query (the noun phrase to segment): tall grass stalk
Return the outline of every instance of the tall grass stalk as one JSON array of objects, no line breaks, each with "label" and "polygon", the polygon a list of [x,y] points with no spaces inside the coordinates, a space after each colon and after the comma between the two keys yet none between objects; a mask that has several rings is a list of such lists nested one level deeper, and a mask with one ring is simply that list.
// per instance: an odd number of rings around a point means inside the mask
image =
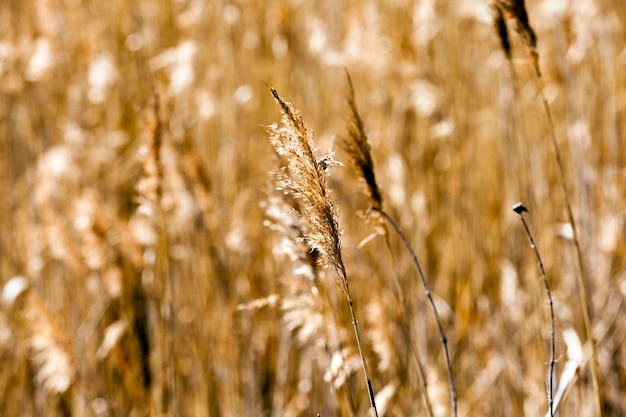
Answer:
[{"label": "tall grass stalk", "polygon": [[527,236],[530,242],[530,245],[533,250],[540,270],[546,293],[548,298],[550,315],[550,352],[549,369],[547,383],[547,392],[549,412],[550,417],[554,415],[554,400],[553,396],[554,392],[554,378],[555,356],[555,324],[553,300],[549,284],[541,258],[539,251],[536,245],[523,213],[528,211],[527,208],[520,203],[513,206],[513,210],[518,214],[525,230]]},{"label": "tall grass stalk", "polygon": [[[553,120],[549,105],[545,96],[543,78],[539,63],[539,56],[537,48],[537,37],[530,23],[524,2],[524,0],[498,0],[495,5],[514,20],[516,30],[521,37],[530,55],[547,124],[557,172],[559,185],[566,210],[567,219],[571,228],[572,238],[576,252],[577,268],[577,282],[585,332],[591,347],[591,372],[594,390],[594,400],[595,412],[597,416],[602,416],[602,404],[596,344],[593,337],[593,330],[591,318],[591,305],[587,287],[588,283],[586,277],[582,251],[565,176],[561,153],[557,142]],[[506,51],[506,43],[500,35],[503,47]],[[511,56],[509,51],[506,56]]]},{"label": "tall grass stalk", "polygon": [[536,66],[536,76],[550,134],[553,152],[558,174],[559,182],[565,205],[568,222],[571,228],[577,263],[577,284],[581,306],[584,327],[591,350],[591,371],[595,395],[595,405],[596,415],[602,417],[601,385],[600,385],[596,343],[594,339],[591,315],[591,304],[589,294],[587,288],[588,282],[587,280],[580,241],[567,187],[561,155],[558,144],[556,140],[555,131],[549,106],[545,97],[543,84],[540,71],[538,66]]},{"label": "tall grass stalk", "polygon": [[396,222],[382,209],[378,207],[371,206],[367,212],[375,211],[381,214],[394,229],[403,242],[409,252],[414,263],[417,269],[427,298],[429,302],[434,315],[439,333],[440,339],[445,356],[449,382],[451,409],[451,414],[455,417],[457,416],[457,399],[454,378],[451,361],[449,353],[447,339],[444,332],[440,317],[432,296],[430,289],[418,259],[410,243]]},{"label": "tall grass stalk", "polygon": [[276,124],[269,126],[270,140],[277,154],[284,159],[287,165],[280,175],[282,190],[298,199],[302,207],[302,214],[307,226],[305,239],[310,248],[319,253],[319,262],[322,267],[335,270],[337,285],[345,297],[349,307],[353,328],[368,392],[370,404],[375,416],[378,416],[372,384],[363,350],[353,303],[349,287],[347,273],[342,258],[339,236],[338,211],[329,194],[326,177],[327,167],[337,164],[331,153],[321,158],[316,158],[313,149],[313,134],[306,126],[299,111],[290,103],[281,98],[275,89],[271,88],[272,95],[281,109],[283,127],[278,127]]},{"label": "tall grass stalk", "polygon": [[[348,135],[341,143],[347,154],[351,165],[361,183],[361,189],[367,198],[369,205],[383,209],[383,200],[382,193],[377,184],[371,151],[363,121],[357,108],[354,87],[349,73],[346,69],[346,76],[348,84],[348,94],[347,99],[351,115],[348,128]],[[373,220],[376,233],[383,236],[386,250],[393,266],[392,283],[392,291],[401,304],[403,317],[400,327],[404,341],[408,344],[411,354],[417,366],[419,382],[422,386],[421,397],[429,417],[433,417],[432,405],[428,395],[428,382],[424,371],[424,367],[419,357],[408,319],[408,305],[398,278],[397,268],[386,224],[377,212],[377,216],[368,216],[367,220]]]}]

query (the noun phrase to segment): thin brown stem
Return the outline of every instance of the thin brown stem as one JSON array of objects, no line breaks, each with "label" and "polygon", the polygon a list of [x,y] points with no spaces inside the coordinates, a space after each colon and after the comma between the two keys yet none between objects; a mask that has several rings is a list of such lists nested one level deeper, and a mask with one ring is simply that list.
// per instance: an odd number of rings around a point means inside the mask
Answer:
[{"label": "thin brown stem", "polygon": [[555,346],[555,320],[554,315],[553,300],[549,284],[541,258],[540,254],[527,223],[523,215],[524,212],[528,211],[527,208],[520,203],[519,203],[512,207],[520,218],[535,255],[547,295],[549,303],[550,318],[551,322],[550,331],[551,336],[550,343],[550,356],[548,377],[547,384],[547,389],[549,412],[550,417],[554,416],[554,401],[553,397],[554,389]]},{"label": "thin brown stem", "polygon": [[596,416],[600,417],[603,415],[602,411],[601,390],[598,365],[597,349],[593,334],[590,300],[587,288],[587,281],[585,277],[585,270],[582,252],[569,194],[566,182],[565,177],[561,154],[556,138],[555,131],[550,109],[544,93],[544,88],[538,63],[535,67],[536,77],[550,135],[554,157],[557,168],[558,178],[566,210],[568,221],[572,230],[572,237],[576,253],[578,272],[577,277],[577,281],[585,331],[591,347],[591,372],[595,395],[594,397]]},{"label": "thin brown stem", "polygon": [[352,321],[354,331],[358,349],[367,386],[370,405],[373,411],[375,416],[378,417],[378,413],[375,401],[375,397],[371,380],[369,373],[367,364],[366,359],[364,355],[361,343],[360,336],[358,329],[358,322],[355,316],[353,305],[348,285],[347,278],[343,278],[345,279],[345,291],[346,299],[348,303]]},{"label": "thin brown stem", "polygon": [[[383,199],[381,192],[376,182],[373,159],[364,124],[357,107],[354,87],[348,71],[346,69],[346,76],[348,84],[348,94],[347,99],[350,110],[351,116],[348,128],[348,136],[341,142],[350,160],[350,164],[359,178],[362,186],[361,188],[371,206],[382,207]],[[403,336],[417,365],[419,378],[422,388],[421,395],[429,417],[433,416],[432,406],[428,397],[427,382],[422,364],[419,358],[417,349],[411,334],[408,317],[409,309],[398,279],[398,273],[392,250],[388,231],[385,223],[380,216],[376,216],[375,225],[378,234],[383,235],[386,249],[393,266],[392,283],[392,293],[400,301],[402,308],[402,319],[400,327]]]},{"label": "thin brown stem", "polygon": [[574,246],[575,246],[578,270],[577,281],[585,331],[591,347],[591,371],[595,395],[594,394],[596,416],[602,417],[602,404],[597,355],[596,344],[593,338],[590,301],[586,286],[585,271],[582,252],[566,182],[561,154],[556,139],[555,131],[549,106],[545,96],[542,76],[539,63],[539,56],[537,48],[537,37],[530,23],[524,0],[495,0],[494,7],[497,30],[504,50],[510,62],[511,53],[505,19],[505,15],[514,19],[516,30],[527,47],[535,73],[551,140],[555,162],[557,167],[558,178],[567,213],[568,221],[572,230]]},{"label": "thin brown stem", "polygon": [[416,266],[420,278],[425,291],[426,296],[429,301],[431,308],[433,312],[440,336],[440,340],[444,351],[449,381],[451,409],[451,413],[455,417],[457,416],[457,402],[456,391],[453,372],[446,338],[438,311],[434,302],[429,286],[417,257],[410,243],[402,231],[392,218],[382,208],[371,206],[368,211],[377,211],[385,218],[394,229],[405,245],[411,256],[413,261]]},{"label": "thin brown stem", "polygon": [[408,316],[409,307],[400,285],[398,277],[398,273],[392,249],[389,235],[385,227],[384,239],[387,252],[394,266],[393,281],[395,287],[394,291],[395,295],[399,300],[403,308],[403,313],[402,322],[400,328],[405,341],[409,344],[411,354],[417,366],[419,381],[422,386],[422,390],[421,394],[423,402],[429,417],[433,417],[432,405],[428,393],[428,382],[424,371],[424,367],[419,357],[418,351],[409,325]]}]

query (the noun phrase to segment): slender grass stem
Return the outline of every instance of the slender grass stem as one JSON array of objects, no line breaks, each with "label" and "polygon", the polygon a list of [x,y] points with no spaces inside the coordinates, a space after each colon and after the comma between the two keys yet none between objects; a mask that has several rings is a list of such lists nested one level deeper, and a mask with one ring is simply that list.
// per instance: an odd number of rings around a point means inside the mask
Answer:
[{"label": "slender grass stem", "polygon": [[540,254],[527,223],[523,215],[524,212],[528,211],[527,208],[520,203],[513,206],[513,210],[518,214],[520,218],[535,255],[549,302],[550,318],[551,321],[550,332],[551,337],[550,342],[550,356],[548,377],[547,384],[548,403],[550,416],[554,415],[554,402],[553,398],[554,388],[555,345],[555,320],[554,315],[553,300],[549,284],[541,258]]},{"label": "slender grass stem", "polygon": [[585,331],[591,347],[591,374],[595,393],[594,398],[594,403],[596,416],[600,417],[603,415],[602,411],[601,388],[600,384],[596,344],[593,337],[593,329],[592,325],[590,300],[587,288],[587,281],[585,277],[585,270],[582,252],[569,194],[566,182],[565,177],[561,154],[556,138],[555,131],[550,109],[544,93],[544,88],[541,73],[538,64],[535,64],[535,72],[539,91],[543,105],[551,141],[555,161],[557,168],[558,178],[566,210],[568,221],[572,230],[572,236],[575,249],[578,269],[577,281]]},{"label": "slender grass stem", "polygon": [[[357,107],[354,87],[349,73],[346,68],[346,75],[348,86],[348,94],[347,99],[351,114],[348,130],[348,137],[342,140],[342,144],[350,160],[350,164],[361,181],[361,188],[371,206],[382,207],[383,199],[381,192],[376,182],[376,177],[374,173],[374,165],[364,124]],[[400,328],[403,336],[409,347],[418,369],[418,375],[422,388],[421,395],[429,417],[433,416],[432,406],[428,397],[428,387],[423,366],[419,358],[417,349],[411,334],[408,317],[408,307],[399,282],[397,269],[386,224],[381,218],[377,218],[379,233],[383,235],[387,252],[393,266],[392,283],[392,293],[400,302],[403,308]]]},{"label": "slender grass stem", "polygon": [[375,397],[371,380],[369,373],[367,364],[366,359],[363,352],[360,336],[358,329],[358,322],[355,315],[353,306],[353,302],[350,293],[348,284],[346,278],[345,289],[346,299],[348,303],[352,321],[354,331],[358,349],[367,386],[370,405],[373,411],[375,416],[378,417],[378,413],[375,401]]},{"label": "slender grass stem", "polygon": [[567,215],[572,231],[578,267],[577,281],[585,331],[591,346],[591,371],[594,389],[595,409],[597,416],[602,417],[602,403],[600,387],[596,346],[593,336],[590,302],[585,275],[585,271],[581,248],[565,178],[561,154],[556,139],[555,131],[551,113],[544,91],[543,80],[539,63],[539,55],[537,47],[537,37],[530,23],[524,0],[509,1],[501,0],[495,0],[493,6],[496,30],[500,38],[502,47],[510,63],[511,61],[511,50],[505,18],[505,15],[513,18],[516,30],[527,47],[530,57],[542,102],[550,136],[555,161],[557,169],[559,183],[566,208]]},{"label": "slender grass stem", "polygon": [[421,396],[428,416],[433,417],[434,416],[430,399],[428,395],[428,382],[424,371],[424,367],[419,357],[418,351],[409,326],[408,315],[409,308],[398,279],[398,273],[391,246],[389,235],[385,227],[384,239],[385,241],[385,247],[394,266],[394,271],[393,280],[395,289],[394,290],[395,295],[400,301],[403,308],[403,319],[400,327],[404,338],[409,346],[411,354],[417,366],[419,380],[422,387],[422,391]]},{"label": "slender grass stem", "polygon": [[457,398],[453,372],[446,338],[438,311],[434,302],[429,286],[417,257],[413,249],[408,240],[402,231],[392,218],[382,208],[372,206],[367,210],[366,214],[373,210],[379,212],[389,223],[394,229],[405,245],[410,254],[417,269],[428,300],[432,309],[438,329],[442,346],[445,354],[449,383],[450,392],[451,412],[454,417],[457,417]]}]

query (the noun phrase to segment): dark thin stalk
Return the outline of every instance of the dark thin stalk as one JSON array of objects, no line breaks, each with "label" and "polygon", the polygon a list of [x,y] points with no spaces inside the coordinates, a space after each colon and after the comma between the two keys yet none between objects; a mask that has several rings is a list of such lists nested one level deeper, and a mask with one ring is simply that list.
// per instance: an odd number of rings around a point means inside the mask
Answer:
[{"label": "dark thin stalk", "polygon": [[[601,406],[599,374],[598,367],[596,343],[593,339],[593,330],[591,322],[591,312],[583,259],[581,247],[575,222],[568,189],[567,188],[561,154],[555,135],[555,131],[549,106],[544,94],[541,73],[536,63],[535,66],[536,77],[539,88],[539,92],[541,99],[551,140],[551,144],[560,188],[566,210],[566,214],[572,231],[572,238],[576,252],[577,268],[577,282],[585,332],[590,342],[591,348],[591,373],[595,393],[594,398],[595,407],[597,416],[602,416]],[[528,197],[533,198],[532,193]]]},{"label": "dark thin stalk", "polygon": [[382,208],[372,206],[367,210],[366,214],[373,210],[379,212],[389,223],[394,229],[405,245],[410,254],[417,269],[428,300],[432,309],[438,329],[442,346],[445,354],[447,368],[449,381],[451,409],[452,416],[457,417],[457,401],[455,385],[451,362],[445,334],[438,311],[434,302],[429,286],[417,257],[407,238],[395,222]]},{"label": "dark thin stalk", "polygon": [[572,230],[572,237],[576,253],[577,264],[578,268],[577,281],[585,331],[591,347],[591,371],[593,384],[596,396],[594,396],[596,413],[598,417],[602,417],[601,393],[596,342],[593,337],[593,329],[591,319],[591,313],[590,300],[587,288],[587,281],[585,278],[585,271],[582,252],[577,230],[565,177],[561,154],[556,139],[554,126],[549,106],[543,90],[544,90],[541,73],[537,64],[535,70],[540,93],[549,130],[558,176],[560,186],[566,209],[568,221]]},{"label": "dark thin stalk", "polygon": [[385,228],[384,238],[386,249],[394,267],[393,281],[395,286],[394,294],[400,301],[403,307],[403,319],[400,328],[403,335],[410,348],[411,354],[416,364],[418,372],[418,377],[422,386],[422,390],[421,395],[428,417],[432,417],[434,416],[430,399],[428,395],[428,383],[422,363],[420,360],[416,344],[413,338],[409,324],[408,315],[409,308],[401,288],[398,277],[398,273],[391,245],[389,234]]},{"label": "dark thin stalk", "polygon": [[[351,114],[347,137],[341,141],[350,161],[350,164],[360,179],[362,191],[368,199],[369,205],[376,207],[382,207],[383,199],[381,192],[377,185],[374,170],[374,165],[368,140],[363,121],[357,109],[354,87],[348,71],[346,69],[346,74],[348,85],[348,94],[347,99]],[[418,375],[422,388],[421,395],[429,417],[433,417],[432,406],[428,397],[427,382],[424,372],[423,366],[420,361],[416,347],[412,337],[408,319],[408,313],[409,309],[399,283],[397,270],[385,221],[381,217],[377,216],[376,220],[378,232],[383,235],[386,248],[393,265],[394,272],[392,276],[392,293],[400,302],[403,308],[400,328],[418,368]]]},{"label": "dark thin stalk", "polygon": [[530,242],[530,245],[533,250],[539,267],[549,303],[551,326],[550,354],[549,371],[548,375],[547,388],[549,411],[551,417],[554,416],[554,412],[553,408],[554,402],[553,395],[554,389],[553,385],[554,381],[555,351],[555,325],[553,301],[549,284],[540,255],[539,251],[536,245],[527,223],[523,215],[524,212],[528,211],[527,208],[520,203],[513,206],[513,209],[519,216]]},{"label": "dark thin stalk", "polygon": [[362,347],[359,333],[358,328],[358,322],[355,316],[353,306],[353,302],[350,295],[348,283],[346,278],[345,285],[345,293],[349,308],[358,349],[361,360],[368,391],[369,400],[375,416],[378,417],[378,413],[375,401],[375,397],[371,380],[368,370],[366,359],[364,355]]}]

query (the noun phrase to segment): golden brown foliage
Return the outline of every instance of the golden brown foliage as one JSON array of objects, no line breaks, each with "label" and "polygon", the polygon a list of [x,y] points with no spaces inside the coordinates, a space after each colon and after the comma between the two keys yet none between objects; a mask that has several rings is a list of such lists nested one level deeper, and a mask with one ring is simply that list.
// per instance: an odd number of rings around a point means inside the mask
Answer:
[{"label": "golden brown foliage", "polygon": [[[626,242],[624,235],[626,174],[625,77],[626,13],[616,0],[528,1],[480,1],[382,0],[362,1],[124,1],[0,1],[0,260],[0,289],[10,301],[13,278],[24,275],[29,289],[0,309],[0,415],[29,417],[187,415],[196,416],[367,415],[368,403],[349,311],[332,278],[338,264],[347,270],[379,412],[389,416],[437,416],[451,413],[446,373],[437,327],[409,259],[396,236],[381,236],[358,213],[381,201],[405,233],[418,254],[446,331],[457,388],[459,415],[540,415],[545,412],[550,321],[537,265],[511,204],[523,200],[531,211],[525,215],[539,248],[555,303],[555,406],[562,415],[594,415],[594,398],[601,397],[604,415],[625,415],[626,357]],[[582,314],[572,236],[540,100],[542,90],[549,108],[586,271],[591,331],[596,342],[601,392],[590,381],[588,329]],[[277,141],[289,130],[297,140],[287,152],[305,152],[301,167],[274,153],[264,127],[279,118],[266,82],[298,105],[302,117],[284,101],[285,122],[275,125]],[[268,174],[279,160],[278,181],[294,171],[319,194],[307,210],[302,200],[268,193]],[[303,149],[313,132],[323,154],[339,136],[354,144],[336,155],[346,166],[323,172],[333,160]],[[506,32],[511,60],[501,53]],[[309,239],[327,252],[309,249]],[[356,95],[345,80],[348,68]],[[332,269],[323,273],[319,258]]]}]

